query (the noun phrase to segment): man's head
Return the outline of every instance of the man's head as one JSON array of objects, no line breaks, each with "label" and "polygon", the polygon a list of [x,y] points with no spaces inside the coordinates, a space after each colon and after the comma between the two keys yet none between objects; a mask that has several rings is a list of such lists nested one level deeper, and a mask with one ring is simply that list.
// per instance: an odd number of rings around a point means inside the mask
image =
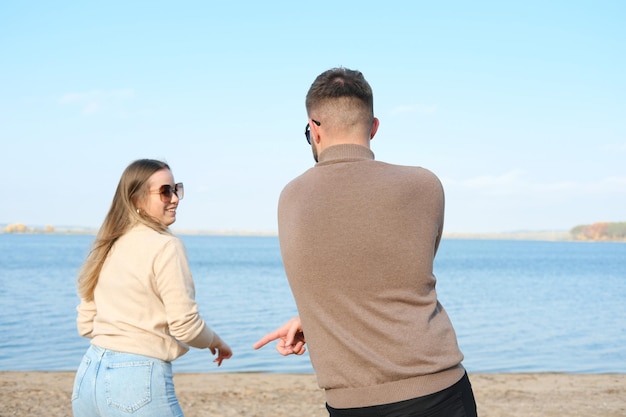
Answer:
[{"label": "man's head", "polygon": [[306,108],[309,116],[315,115],[317,117],[344,123],[372,122],[373,116],[373,94],[370,86],[361,72],[343,68],[333,68],[319,75],[311,86],[306,97]]},{"label": "man's head", "polygon": [[325,139],[330,139],[322,147],[330,146],[337,143],[360,143],[369,146],[369,141],[375,134],[378,124],[378,120],[374,118],[372,89],[361,72],[344,68],[334,68],[324,72],[318,76],[311,86],[306,97],[306,107],[311,126],[311,135],[313,139],[314,154],[322,151],[315,146],[319,144],[318,135],[324,135]]}]

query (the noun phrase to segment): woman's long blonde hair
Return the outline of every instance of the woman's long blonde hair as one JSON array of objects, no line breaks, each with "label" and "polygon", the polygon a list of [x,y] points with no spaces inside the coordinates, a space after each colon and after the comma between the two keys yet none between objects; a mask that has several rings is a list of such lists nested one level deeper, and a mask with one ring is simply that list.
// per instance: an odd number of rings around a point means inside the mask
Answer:
[{"label": "woman's long blonde hair", "polygon": [[100,272],[110,250],[117,239],[138,223],[142,223],[161,233],[169,233],[167,226],[157,221],[138,209],[139,202],[146,198],[148,194],[148,179],[157,171],[170,168],[165,162],[149,159],[141,159],[133,162],[124,170],[115,192],[111,206],[97,235],[94,243],[79,273],[78,280],[78,293],[81,298],[87,301],[93,301],[94,293]]}]

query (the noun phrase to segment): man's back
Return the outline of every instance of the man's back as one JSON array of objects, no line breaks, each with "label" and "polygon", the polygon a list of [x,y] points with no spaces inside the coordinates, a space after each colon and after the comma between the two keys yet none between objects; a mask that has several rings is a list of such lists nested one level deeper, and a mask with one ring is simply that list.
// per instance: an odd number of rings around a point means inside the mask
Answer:
[{"label": "man's back", "polygon": [[450,386],[463,377],[462,358],[451,323],[437,299],[432,268],[443,225],[444,197],[440,182],[431,172],[421,168],[397,166],[375,161],[370,150],[364,146],[346,144],[329,147],[319,155],[319,163],[286,186],[279,202],[279,233],[284,266],[294,294],[320,386],[326,389],[328,402],[334,407],[347,408],[394,402],[434,393]]}]

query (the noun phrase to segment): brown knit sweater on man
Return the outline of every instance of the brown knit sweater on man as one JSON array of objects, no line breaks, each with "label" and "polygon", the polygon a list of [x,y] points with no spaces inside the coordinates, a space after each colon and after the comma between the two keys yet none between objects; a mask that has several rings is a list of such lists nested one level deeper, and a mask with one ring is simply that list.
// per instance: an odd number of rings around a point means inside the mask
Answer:
[{"label": "brown knit sweater on man", "polygon": [[337,145],[325,149],[319,156],[319,163],[288,184],[281,194],[278,211],[279,234],[283,263],[296,302],[312,362],[320,387],[325,389],[327,401],[333,408],[349,408],[391,403],[427,395],[445,389],[460,380],[465,372],[453,327],[446,312],[437,299],[433,263],[443,228],[444,198],[442,185],[434,174],[423,168],[393,165],[377,161],[369,148],[357,145]]}]

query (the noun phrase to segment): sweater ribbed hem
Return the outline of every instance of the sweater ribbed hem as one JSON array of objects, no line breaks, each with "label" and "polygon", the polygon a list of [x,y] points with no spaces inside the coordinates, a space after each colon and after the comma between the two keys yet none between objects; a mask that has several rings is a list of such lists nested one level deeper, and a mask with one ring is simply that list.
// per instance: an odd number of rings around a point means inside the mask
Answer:
[{"label": "sweater ribbed hem", "polygon": [[441,391],[453,385],[461,379],[466,372],[461,364],[456,367],[434,374],[419,376],[372,386],[353,388],[344,388],[328,389],[325,391],[327,403],[334,408],[346,408],[365,407],[377,405],[388,404],[420,397]]}]

